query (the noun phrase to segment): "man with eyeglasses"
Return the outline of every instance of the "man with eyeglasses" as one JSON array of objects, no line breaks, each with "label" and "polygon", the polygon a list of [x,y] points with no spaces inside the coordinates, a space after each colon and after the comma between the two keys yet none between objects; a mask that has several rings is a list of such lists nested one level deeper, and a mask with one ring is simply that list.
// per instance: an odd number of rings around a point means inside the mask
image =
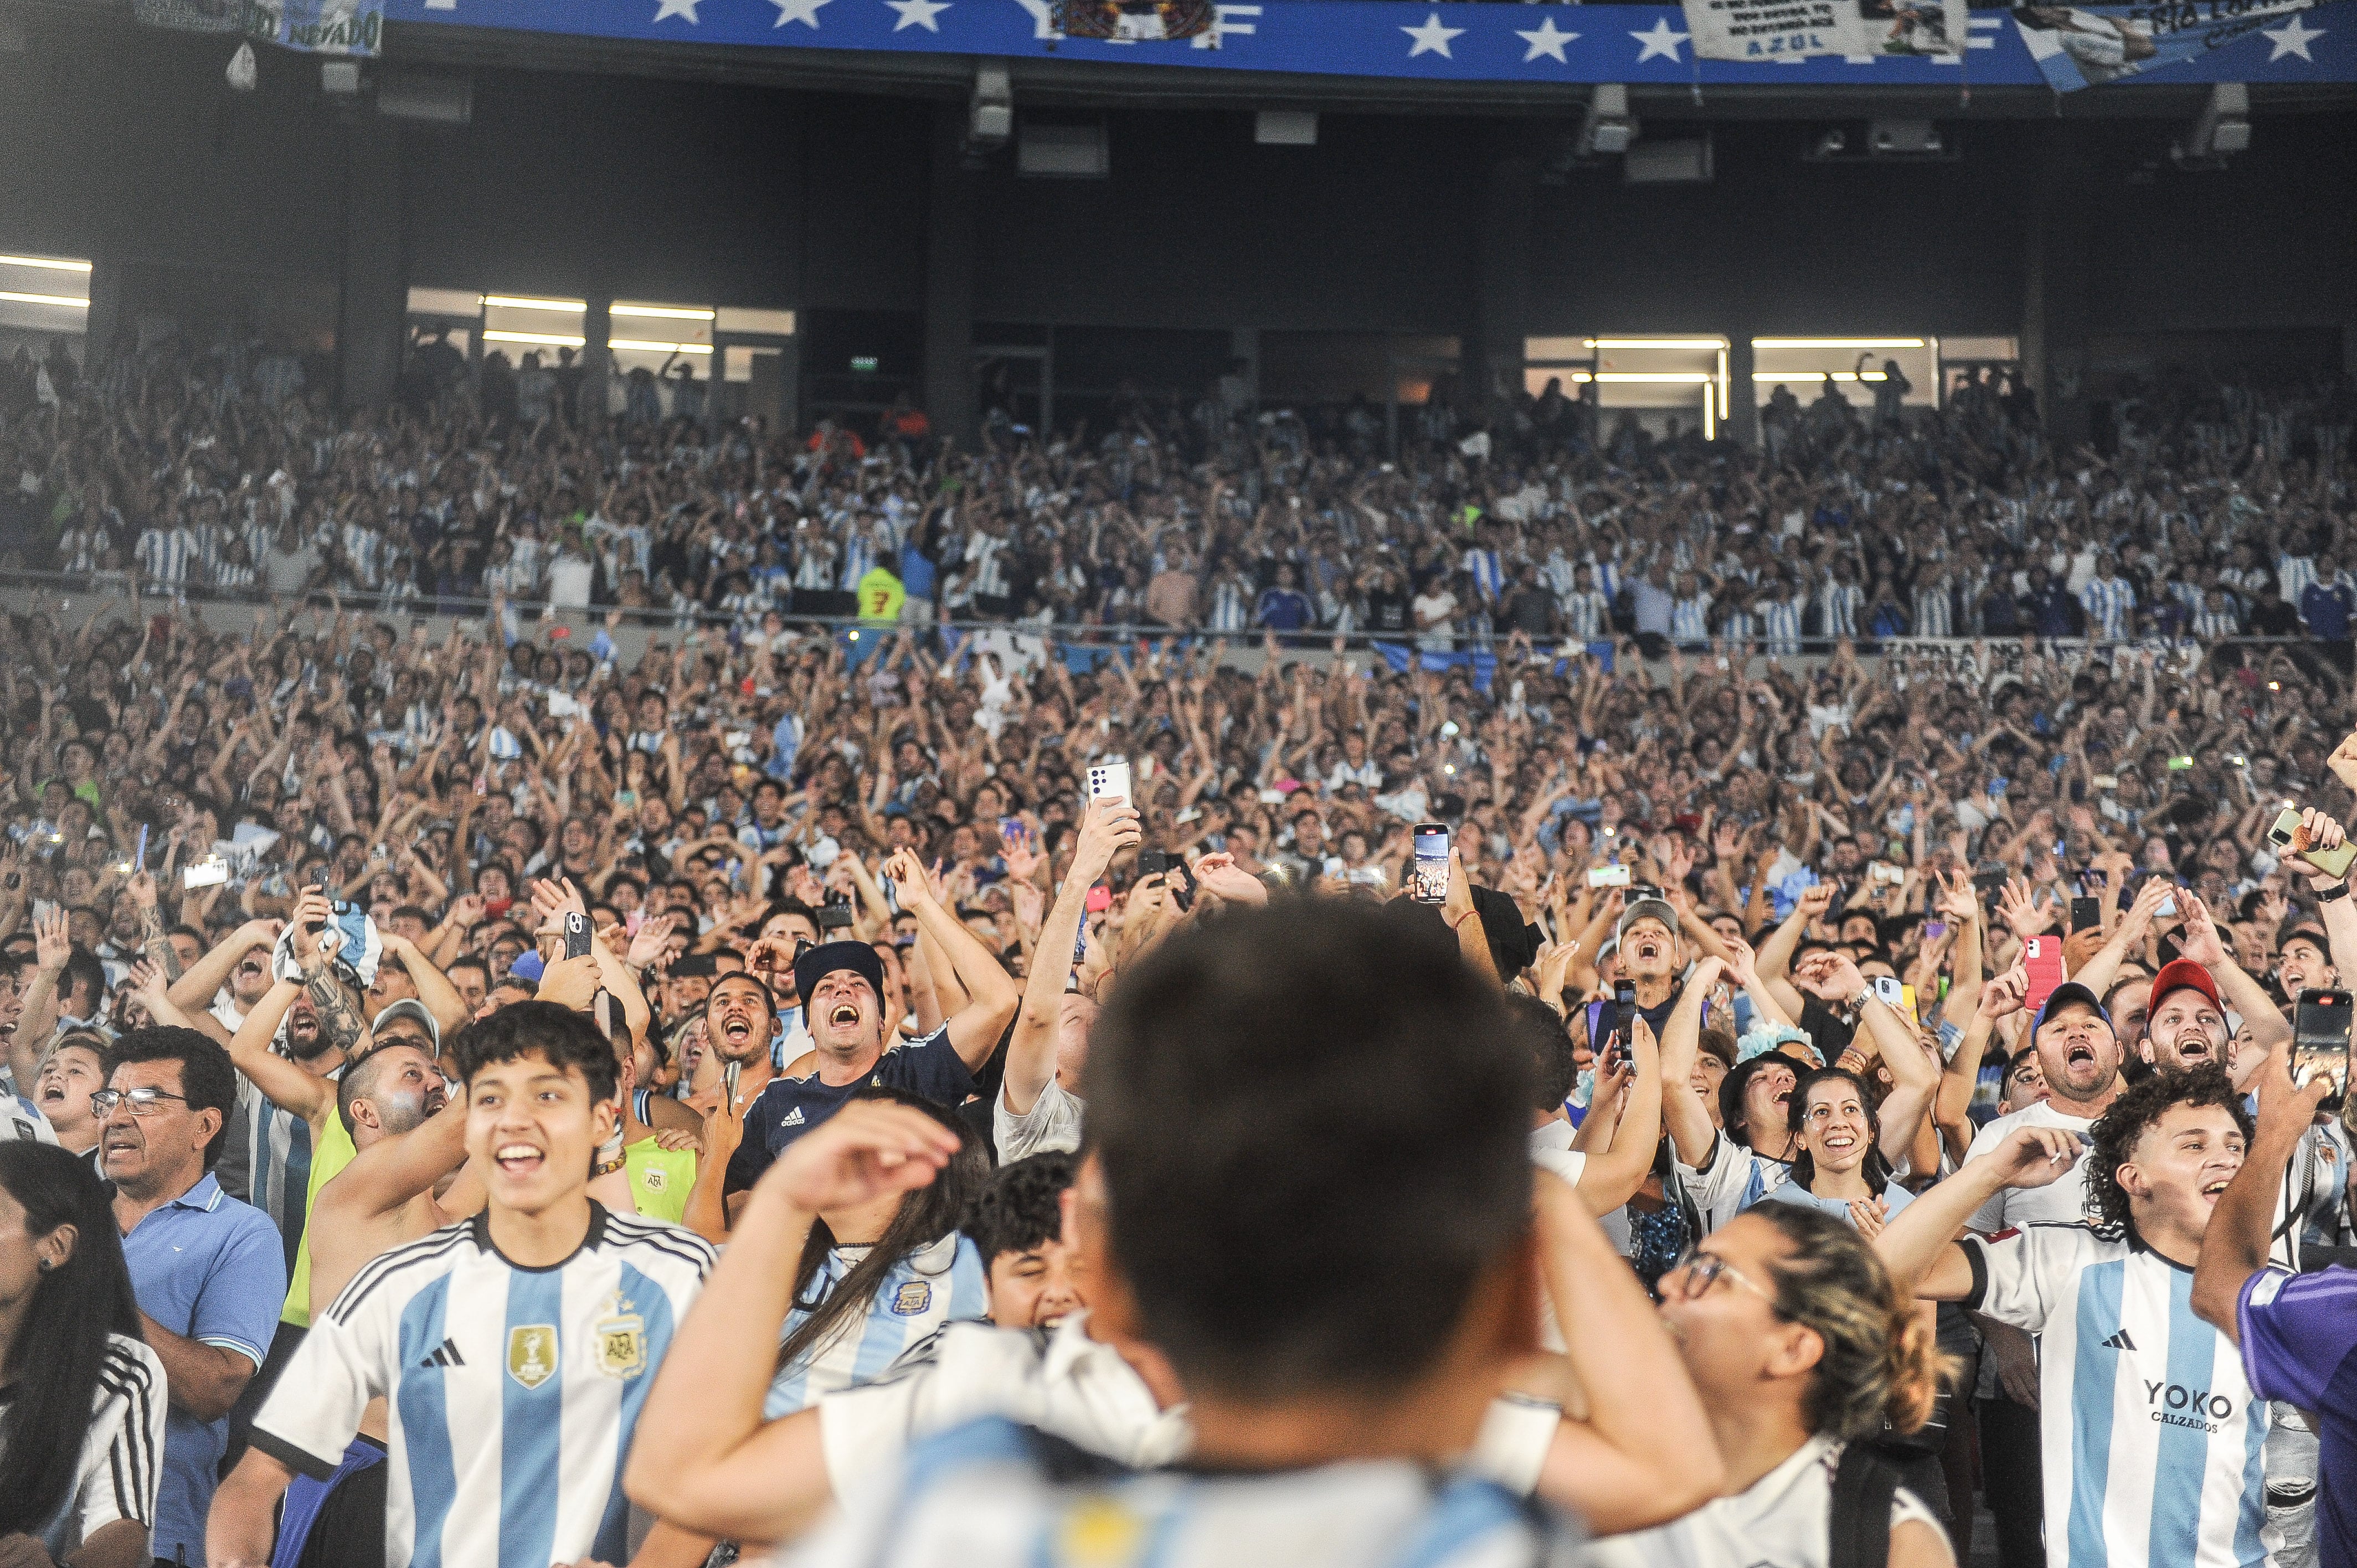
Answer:
[{"label": "man with eyeglasses", "polygon": [[171,1403],[152,1550],[159,1561],[203,1563],[205,1520],[228,1436],[228,1412],[265,1359],[286,1290],[286,1272],[277,1230],[259,1210],[225,1195],[213,1173],[236,1098],[235,1071],[223,1047],[191,1028],[156,1027],[122,1035],[106,1058],[106,1088],[90,1097],[101,1122],[102,1174],[114,1185],[113,1208],[147,1341],[165,1364]]}]

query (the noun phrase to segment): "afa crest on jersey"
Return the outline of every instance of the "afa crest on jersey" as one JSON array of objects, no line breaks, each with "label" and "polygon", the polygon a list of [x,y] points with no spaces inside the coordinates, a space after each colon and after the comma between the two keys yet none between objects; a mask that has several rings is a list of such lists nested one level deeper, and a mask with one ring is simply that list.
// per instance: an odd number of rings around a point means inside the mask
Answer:
[{"label": "afa crest on jersey", "polygon": [[930,1306],[932,1289],[930,1282],[920,1280],[904,1283],[896,1290],[889,1310],[896,1316],[913,1316],[923,1314]]},{"label": "afa crest on jersey", "polygon": [[640,1316],[617,1310],[617,1315],[597,1323],[594,1328],[594,1356],[597,1370],[608,1377],[626,1380],[639,1376],[646,1368],[646,1349],[643,1320]]}]

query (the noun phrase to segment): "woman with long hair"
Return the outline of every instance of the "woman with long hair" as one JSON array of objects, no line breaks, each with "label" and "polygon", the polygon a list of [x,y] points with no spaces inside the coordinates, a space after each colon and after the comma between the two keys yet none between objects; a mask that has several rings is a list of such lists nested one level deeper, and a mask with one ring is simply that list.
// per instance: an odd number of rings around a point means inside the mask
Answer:
[{"label": "woman with long hair", "polygon": [[164,1366],[142,1337],[140,1318],[106,1189],[83,1158],[55,1146],[17,1140],[0,1144],[0,1561],[32,1568],[58,1563],[74,1568],[145,1568],[151,1561],[150,1540],[164,1450],[167,1399]]},{"label": "woman with long hair", "polygon": [[1594,1561],[1615,1567],[1670,1563],[1684,1568],[1739,1568],[1767,1560],[1789,1568],[1827,1568],[1835,1530],[1887,1531],[1890,1568],[1949,1568],[1954,1560],[1941,1522],[1907,1482],[1915,1466],[1884,1455],[1873,1439],[1920,1429],[1931,1413],[1943,1370],[1931,1326],[1899,1292],[1872,1248],[1845,1221],[1811,1208],[1769,1203],[1753,1208],[1707,1237],[1662,1279],[1660,1311],[1704,1400],[1727,1473],[1727,1494],[1671,1524],[1594,1543]]},{"label": "woman with long hair", "polygon": [[1793,1141],[1792,1161],[1786,1179],[1765,1195],[1762,1201],[1811,1206],[1857,1226],[1863,1222],[1869,1235],[1912,1199],[1880,1148],[1875,1097],[1862,1076],[1836,1066],[1802,1075],[1789,1101],[1788,1123]]},{"label": "woman with long hair", "polygon": [[920,1109],[959,1134],[960,1150],[929,1186],[852,1208],[814,1214],[796,1267],[794,1307],[785,1321],[775,1376],[764,1406],[764,1418],[773,1420],[802,1409],[822,1396],[866,1382],[888,1368],[900,1353],[948,1322],[985,1317],[988,1311],[985,1262],[959,1229],[991,1175],[989,1157],[972,1130],[939,1105],[904,1091],[872,1086],[852,1099],[884,1101]]}]

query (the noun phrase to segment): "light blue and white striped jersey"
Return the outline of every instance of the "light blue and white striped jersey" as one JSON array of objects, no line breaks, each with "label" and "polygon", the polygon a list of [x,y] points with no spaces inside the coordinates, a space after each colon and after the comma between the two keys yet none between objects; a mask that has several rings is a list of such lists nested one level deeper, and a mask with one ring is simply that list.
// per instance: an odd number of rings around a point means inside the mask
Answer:
[{"label": "light blue and white striped jersey", "polygon": [[1799,652],[1807,602],[1806,596],[1796,592],[1789,593],[1781,585],[1760,598],[1754,605],[1761,618],[1768,652],[1772,655],[1792,656]]},{"label": "light blue and white striped jersey", "polygon": [[286,1267],[292,1271],[307,1217],[309,1172],[313,1150],[310,1126],[304,1118],[277,1107],[240,1073],[237,1103],[219,1170],[225,1191],[262,1210],[278,1228],[284,1242]]},{"label": "light blue and white striped jersey", "polygon": [[1675,1162],[1675,1173],[1708,1231],[1716,1230],[1783,1185],[1791,1177],[1791,1164],[1762,1155],[1720,1133],[1715,1136],[1711,1152],[1700,1168]]},{"label": "light blue and white striped jersey", "polygon": [[[773,1420],[802,1409],[823,1396],[865,1384],[882,1374],[905,1352],[947,1323],[985,1318],[989,1307],[986,1266],[974,1244],[960,1232],[952,1232],[902,1258],[885,1277],[865,1312],[844,1322],[823,1342],[778,1372],[764,1401],[764,1420]],[[864,1245],[834,1247],[780,1327],[780,1342],[793,1334],[871,1249]]]},{"label": "light blue and white striped jersey", "polygon": [[534,1568],[587,1558],[626,1563],[648,1528],[624,1498],[620,1478],[635,1422],[662,1359],[715,1260],[711,1246],[687,1230],[593,1206],[583,1246],[557,1268],[520,1269],[498,1253],[483,1215],[383,1254],[362,1270],[314,1325],[253,1423],[253,1444],[316,1479],[333,1474],[371,1398],[388,1399],[390,1470],[386,1508],[385,1568],[487,1564]]},{"label": "light blue and white striped jersey", "polygon": [[199,559],[199,541],[193,531],[185,525],[152,527],[141,534],[134,548],[135,563],[150,584],[171,592],[184,586]]},{"label": "light blue and white striped jersey", "polygon": [[2194,1273],[2129,1239],[2108,1240],[2082,1225],[2035,1225],[1964,1240],[1975,1282],[1965,1307],[2040,1336],[2040,1402],[2047,1553],[2051,1568],[2255,1568],[2268,1562],[2263,1449],[2268,1428],[2268,1405],[2252,1393],[2235,1344],[2195,1314],[2190,1302]]},{"label": "light blue and white striped jersey", "polygon": [[803,1546],[779,1558],[789,1568],[908,1568],[955,1562],[962,1568],[1013,1568],[1042,1563],[1151,1564],[1156,1568],[1229,1568],[1239,1563],[1285,1563],[1294,1568],[1572,1568],[1584,1538],[1564,1516],[1476,1475],[1445,1475],[1406,1461],[1345,1462],[1308,1469],[1241,1474],[1167,1469],[1134,1472],[1064,1441],[1000,1417],[985,1417],[913,1445],[896,1482],[866,1491]]},{"label": "light blue and white striped jersey", "polygon": [[2133,585],[2127,579],[2117,576],[2090,580],[2079,592],[2079,597],[2088,618],[2088,636],[2104,640],[2126,640],[2131,631],[2130,615],[2138,601]]}]

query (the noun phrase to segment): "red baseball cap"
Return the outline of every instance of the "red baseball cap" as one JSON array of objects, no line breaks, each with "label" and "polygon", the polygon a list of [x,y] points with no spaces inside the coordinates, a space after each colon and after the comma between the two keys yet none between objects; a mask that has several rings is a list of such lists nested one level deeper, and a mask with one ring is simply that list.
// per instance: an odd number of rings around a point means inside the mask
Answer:
[{"label": "red baseball cap", "polygon": [[2191,988],[2201,993],[2222,1015],[2224,1009],[2217,985],[2206,969],[2192,961],[2180,958],[2165,964],[2155,978],[2149,995],[2147,1013],[2157,1012],[2163,998],[2176,989]]}]

